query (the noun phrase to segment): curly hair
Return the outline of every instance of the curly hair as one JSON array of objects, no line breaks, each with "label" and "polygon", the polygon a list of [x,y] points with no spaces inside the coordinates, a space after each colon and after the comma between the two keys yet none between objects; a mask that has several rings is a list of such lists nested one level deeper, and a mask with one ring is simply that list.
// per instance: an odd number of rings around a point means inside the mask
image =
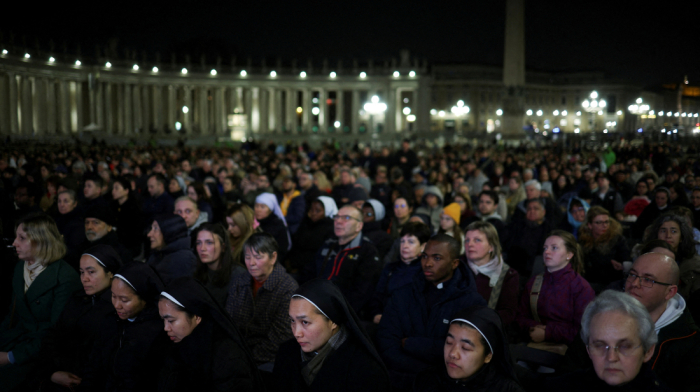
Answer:
[{"label": "curly hair", "polygon": [[671,212],[667,212],[658,217],[646,233],[646,237],[643,241],[647,241],[651,239],[658,238],[658,233],[663,223],[670,221],[676,222],[680,228],[681,234],[680,242],[675,252],[677,262],[681,263],[683,261],[691,258],[697,254],[692,229],[688,224],[687,220],[684,216]]},{"label": "curly hair", "polygon": [[[622,236],[623,232],[622,226],[610,215],[609,211],[602,207],[598,206],[592,206],[589,210],[584,221],[579,230],[579,242],[583,249],[584,253],[588,253],[595,248],[602,254],[607,254]],[[600,215],[605,215],[609,217],[610,223],[606,232],[596,239],[593,237],[592,232],[588,225],[593,225],[593,220]]]}]

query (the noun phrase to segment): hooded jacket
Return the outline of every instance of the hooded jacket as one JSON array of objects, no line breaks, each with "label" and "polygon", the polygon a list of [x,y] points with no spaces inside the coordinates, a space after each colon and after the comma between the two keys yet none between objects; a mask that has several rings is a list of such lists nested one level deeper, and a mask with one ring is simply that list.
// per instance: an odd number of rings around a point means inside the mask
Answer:
[{"label": "hooded jacket", "polygon": [[574,199],[578,200],[582,205],[587,214],[590,207],[588,203],[584,200],[578,197],[573,197],[567,202],[566,213],[566,219],[561,225],[561,229],[566,231],[572,234],[578,240],[578,231],[583,222],[576,221],[570,211],[571,203]]},{"label": "hooded jacket", "polygon": [[196,267],[197,260],[195,255],[191,249],[191,240],[187,233],[187,227],[183,218],[178,215],[172,214],[164,214],[159,216],[154,219],[158,222],[165,243],[165,247],[152,253],[148,260],[148,264],[154,269],[164,284],[168,284],[175,278],[186,276],[192,276]]},{"label": "hooded jacket", "polygon": [[[444,197],[442,193],[437,186],[427,186],[424,193],[421,203],[421,206],[416,209],[415,214],[424,214],[429,216],[432,229],[433,228],[440,228],[440,216],[443,209]],[[432,208],[427,205],[426,197],[431,194],[437,196],[438,200],[438,204]]]}]

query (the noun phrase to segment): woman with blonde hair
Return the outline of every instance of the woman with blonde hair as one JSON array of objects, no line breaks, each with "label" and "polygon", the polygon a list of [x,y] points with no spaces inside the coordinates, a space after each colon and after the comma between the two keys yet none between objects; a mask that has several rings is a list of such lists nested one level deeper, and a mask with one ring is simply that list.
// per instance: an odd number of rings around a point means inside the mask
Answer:
[{"label": "woman with blonde hair", "polygon": [[332,190],[332,186],[325,173],[319,170],[314,173],[313,176],[317,186],[320,190],[325,192],[328,194],[330,194]]},{"label": "woman with blonde hair", "polygon": [[47,215],[41,213],[28,215],[20,219],[16,228],[16,236],[13,245],[21,262],[17,263],[14,270],[11,309],[0,327],[0,390],[22,389],[20,385],[35,365],[41,348],[41,341],[48,329],[56,323],[66,304],[75,292],[82,288],[77,272],[61,259],[66,254],[66,247],[54,221]]},{"label": "woman with blonde hair", "polygon": [[254,211],[248,206],[244,204],[235,204],[227,210],[226,217],[227,227],[230,237],[230,243],[232,254],[234,264],[244,266],[242,255],[243,249],[243,245],[254,232],[260,231],[254,219]]},{"label": "woman with blonde hair", "polygon": [[584,222],[579,229],[579,242],[582,248],[584,256],[584,263],[586,271],[585,277],[597,293],[601,291],[612,282],[622,279],[622,262],[630,260],[630,251],[623,233],[620,223],[615,220],[606,209],[599,206],[594,206],[589,209]]}]

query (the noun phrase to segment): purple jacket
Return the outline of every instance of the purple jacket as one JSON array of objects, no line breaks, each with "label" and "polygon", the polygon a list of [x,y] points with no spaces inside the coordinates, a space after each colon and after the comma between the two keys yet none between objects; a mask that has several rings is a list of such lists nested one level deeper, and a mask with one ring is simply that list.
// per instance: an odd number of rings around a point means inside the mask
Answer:
[{"label": "purple jacket", "polygon": [[[553,273],[546,271],[538,301],[538,314],[542,324],[546,325],[545,334],[545,342],[570,344],[580,331],[582,315],[586,307],[595,297],[594,291],[586,280],[574,271],[569,263],[565,268]],[[530,307],[530,293],[535,277],[531,277],[522,293],[516,320],[521,330],[528,331],[530,327],[540,324],[534,320]]]}]

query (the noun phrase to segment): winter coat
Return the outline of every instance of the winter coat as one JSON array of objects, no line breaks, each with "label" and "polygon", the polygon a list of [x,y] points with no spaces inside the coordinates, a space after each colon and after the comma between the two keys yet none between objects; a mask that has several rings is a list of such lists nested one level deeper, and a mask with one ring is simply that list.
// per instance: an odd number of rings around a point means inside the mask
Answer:
[{"label": "winter coat", "polygon": [[524,389],[514,380],[501,374],[492,366],[485,365],[476,373],[464,381],[450,378],[446,371],[445,364],[443,363],[434,367],[419,374],[416,379],[413,389],[414,392],[524,392]]},{"label": "winter coat", "polygon": [[253,357],[258,364],[274,361],[279,345],[293,337],[292,332],[289,326],[289,305],[291,297],[298,285],[291,276],[289,276],[281,265],[276,264],[273,270],[255,296],[253,296],[253,277],[248,273],[237,275],[232,281],[225,309],[246,341]]},{"label": "winter coat", "polygon": [[299,273],[304,281],[315,277],[315,272],[316,268],[314,260],[317,253],[327,238],[334,235],[333,219],[325,217],[315,222],[311,221],[308,217],[305,217],[294,236],[292,241],[293,245],[287,256],[287,264],[293,272]]},{"label": "winter coat", "polygon": [[[501,291],[495,309],[501,318],[504,327],[508,327],[515,319],[517,313],[518,305],[519,277],[518,271],[510,267],[504,279]],[[488,304],[493,288],[490,285],[490,277],[479,273],[474,276],[477,291]],[[472,268],[468,268],[469,272],[473,273]]]},{"label": "winter coat", "polygon": [[159,197],[155,198],[151,196],[147,197],[143,202],[142,212],[144,216],[144,222],[148,224],[152,223],[155,216],[166,213],[173,213],[174,209],[174,200],[168,192],[163,192]]},{"label": "winter coat", "polygon": [[[440,228],[440,215],[442,214],[444,199],[443,195],[439,188],[435,186],[428,186],[425,190],[422,200],[421,206],[415,210],[415,214],[424,214],[430,217],[431,227],[434,228]],[[438,200],[438,204],[434,207],[429,207],[426,202],[426,197],[431,194],[437,196]]]},{"label": "winter coat", "polygon": [[642,365],[638,375],[632,381],[620,386],[611,386],[598,378],[593,368],[586,370],[582,370],[562,376],[556,377],[546,380],[544,386],[541,390],[548,392],[559,392],[563,391],[572,392],[588,392],[592,391],[601,392],[669,392],[674,391],[661,382],[651,369],[649,362]]},{"label": "winter coat", "polygon": [[15,265],[12,283],[13,290],[12,303],[13,308],[0,325],[0,351],[11,352],[14,358],[14,363],[0,367],[0,378],[3,388],[9,390],[23,381],[27,373],[32,370],[40,353],[42,345],[42,339],[50,328],[58,322],[66,304],[74,294],[82,288],[77,272],[61,259],[50,264],[38,275],[25,294],[24,289],[24,262],[20,262]]},{"label": "winter coat", "polygon": [[192,276],[196,267],[197,260],[195,255],[190,248],[190,237],[186,236],[178,239],[166,245],[163,249],[153,252],[148,260],[148,264],[153,268],[166,286],[175,278],[186,276]]},{"label": "winter coat", "polygon": [[66,214],[56,214],[54,217],[57,227],[63,238],[67,248],[67,254],[73,253],[85,240],[85,226],[82,207],[78,206]]},{"label": "winter coat", "polygon": [[[305,218],[307,209],[306,203],[304,198],[301,194],[293,198],[292,198],[287,209],[287,214],[285,215],[285,219],[288,225],[289,230],[291,234],[295,234],[303,219]],[[278,195],[277,197],[278,203],[281,203],[283,199],[283,195]]]},{"label": "winter coat", "polygon": [[386,265],[383,269],[373,295],[372,299],[368,305],[368,315],[372,318],[378,314],[382,314],[387,303],[395,291],[404,286],[411,283],[415,275],[422,271],[420,257],[413,260],[408,264],[399,259]]},{"label": "winter coat", "polygon": [[445,337],[448,331],[451,318],[458,311],[477,305],[485,306],[486,303],[476,290],[476,286],[471,273],[467,271],[467,267],[460,263],[452,278],[444,284],[439,298],[429,310],[426,301],[426,285],[433,285],[421,274],[416,274],[411,283],[395,291],[385,308],[378,330],[376,339],[379,351],[389,369],[393,385],[406,388],[412,384],[416,374],[443,360],[443,350]]},{"label": "winter coat", "polygon": [[632,227],[630,233],[632,238],[638,239],[642,239],[644,234],[645,229],[650,225],[664,212],[668,211],[669,207],[668,205],[663,209],[659,209],[656,203],[652,202],[643,210]]},{"label": "winter coat", "polygon": [[604,196],[605,197],[601,198],[599,193],[597,192],[594,194],[590,204],[592,206],[600,206],[606,209],[610,214],[614,214],[618,212],[622,212],[624,210],[624,206],[623,201],[621,196],[618,192],[611,188]]},{"label": "winter coat", "polygon": [[[621,263],[630,259],[630,251],[625,237],[620,235],[614,238],[601,249],[600,245],[589,249],[583,248],[585,271],[584,275],[587,281],[595,288],[602,288],[617,280],[622,279],[622,271],[617,270],[612,266],[611,259]],[[602,250],[607,250],[604,254]]]},{"label": "winter coat", "polygon": [[[125,246],[134,257],[141,253],[141,248],[144,241],[144,231],[146,223],[144,221],[140,206],[134,197],[130,196],[124,204],[120,205],[118,201],[114,201],[110,204],[110,208],[115,212],[117,222],[116,227],[117,235],[120,243]],[[128,262],[126,259],[122,262]]]},{"label": "winter coat", "polygon": [[113,230],[109,232],[101,238],[95,241],[90,241],[85,238],[85,234],[84,227],[82,230],[84,242],[77,247],[75,249],[72,253],[66,255],[65,260],[74,268],[79,272],[80,259],[82,255],[87,250],[94,246],[103,244],[111,246],[119,255],[120,258],[124,264],[133,261],[133,254],[122,244],[119,241],[117,232]]},{"label": "winter coat", "polygon": [[389,392],[389,381],[382,366],[361,344],[357,343],[353,337],[349,336],[347,340],[336,350],[328,355],[311,385],[307,386],[301,374],[302,369],[301,352],[299,344],[293,339],[281,344],[275,362],[273,373],[275,384],[274,391],[303,392],[326,392],[330,390],[337,392]]},{"label": "winter coat", "polygon": [[289,241],[290,237],[287,228],[280,218],[277,217],[273,212],[269,216],[259,221],[260,229],[265,232],[273,236],[277,242],[278,246],[278,252],[277,262],[284,262],[290,245]]},{"label": "winter coat", "polygon": [[551,221],[545,219],[543,223],[538,225],[527,220],[523,220],[511,223],[507,231],[507,241],[504,246],[507,256],[507,262],[511,267],[516,269],[519,274],[526,277],[530,276],[534,263],[535,257],[542,254],[543,245],[548,235],[554,227]]},{"label": "winter coat", "polygon": [[368,238],[373,245],[377,248],[379,258],[382,260],[392,247],[394,240],[389,233],[381,229],[381,222],[375,221],[372,222],[364,223],[362,231],[362,235]]}]

